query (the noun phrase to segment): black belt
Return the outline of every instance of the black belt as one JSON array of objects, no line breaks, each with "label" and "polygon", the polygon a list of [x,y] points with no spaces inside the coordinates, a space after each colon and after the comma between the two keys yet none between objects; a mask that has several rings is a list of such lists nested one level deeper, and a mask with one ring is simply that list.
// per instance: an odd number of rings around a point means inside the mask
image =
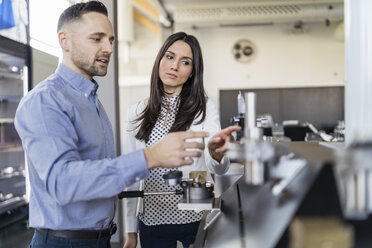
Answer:
[{"label": "black belt", "polygon": [[48,231],[48,235],[52,235],[57,237],[73,239],[95,239],[112,236],[112,235],[116,233],[117,228],[116,224],[112,224],[109,229],[107,229],[99,231],[81,231],[61,230],[53,230],[49,229],[37,228],[38,232],[43,232]]}]

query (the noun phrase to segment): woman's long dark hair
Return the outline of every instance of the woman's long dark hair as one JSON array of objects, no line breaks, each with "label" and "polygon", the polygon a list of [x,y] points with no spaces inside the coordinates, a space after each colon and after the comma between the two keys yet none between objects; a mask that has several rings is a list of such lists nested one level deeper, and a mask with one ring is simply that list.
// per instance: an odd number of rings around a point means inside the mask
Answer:
[{"label": "woman's long dark hair", "polygon": [[206,113],[206,96],[203,85],[203,60],[200,45],[196,38],[183,32],[179,32],[169,36],[161,48],[157,56],[152,70],[151,79],[151,87],[150,96],[146,108],[134,122],[140,122],[139,126],[139,130],[135,137],[139,140],[147,142],[161,111],[162,99],[166,93],[164,89],[163,84],[159,76],[159,65],[161,60],[168,49],[174,42],[181,40],[187,43],[191,48],[193,55],[193,69],[191,75],[192,75],[184,84],[180,96],[179,108],[176,115],[175,121],[169,132],[184,131],[188,129],[196,118],[201,115],[200,123],[204,121]]}]

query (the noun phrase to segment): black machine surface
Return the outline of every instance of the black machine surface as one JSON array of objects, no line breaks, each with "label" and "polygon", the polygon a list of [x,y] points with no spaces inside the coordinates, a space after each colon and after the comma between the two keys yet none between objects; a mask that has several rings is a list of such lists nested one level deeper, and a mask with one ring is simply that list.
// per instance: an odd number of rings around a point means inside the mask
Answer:
[{"label": "black machine surface", "polygon": [[[372,228],[371,216],[365,219],[353,220],[345,218],[342,214],[340,197],[337,193],[334,170],[335,165],[333,150],[322,145],[317,142],[290,142],[289,151],[294,154],[294,158],[304,158],[307,162],[306,166],[294,176],[279,194],[275,194],[273,189],[277,183],[271,180],[259,185],[248,184],[243,176],[226,190],[221,196],[221,211],[219,215],[211,224],[208,220],[208,213],[204,214],[193,248],[206,247],[211,247],[215,248],[224,247],[244,248],[253,247],[267,248],[276,247],[289,247],[289,239],[287,232],[292,220],[299,216],[325,216],[332,215],[347,224],[353,226],[354,234],[354,242],[353,247],[360,248],[368,248],[372,242],[372,236],[368,234]],[[221,186],[224,182],[215,181],[215,187]]]},{"label": "black machine surface", "polygon": [[[220,197],[219,212],[213,211],[204,214],[203,219],[199,228],[194,247],[239,247],[243,248],[250,247],[270,248],[275,247],[289,247],[288,238],[286,234],[292,220],[299,214],[319,214],[323,209],[318,207],[322,205],[339,206],[327,209],[327,213],[338,217],[341,221],[346,220],[349,224],[354,225],[355,241],[354,247],[360,248],[369,247],[372,242],[372,238],[365,234],[372,229],[371,223],[368,219],[372,211],[372,207],[369,201],[372,197],[372,193],[370,185],[370,162],[372,158],[372,146],[357,146],[352,149],[346,149],[343,143],[334,141],[334,137],[317,130],[311,123],[305,122],[306,126],[315,134],[327,142],[312,141],[306,142],[293,142],[284,136],[284,126],[274,125],[268,115],[259,119],[256,114],[256,93],[247,91],[244,95],[244,112],[240,92],[238,96],[238,120],[244,116],[244,131],[240,139],[227,145],[228,150],[227,155],[233,161],[241,165],[242,175],[239,180],[230,185],[224,186],[225,180],[215,180],[215,188],[226,188]],[[272,139],[265,137],[262,129],[268,126],[272,127]],[[318,178],[325,176],[323,171],[330,171],[326,183]],[[325,197],[313,197],[323,195],[328,192],[330,188],[338,188]],[[235,121],[239,126],[241,121]],[[360,225],[355,225],[356,220]]]}]

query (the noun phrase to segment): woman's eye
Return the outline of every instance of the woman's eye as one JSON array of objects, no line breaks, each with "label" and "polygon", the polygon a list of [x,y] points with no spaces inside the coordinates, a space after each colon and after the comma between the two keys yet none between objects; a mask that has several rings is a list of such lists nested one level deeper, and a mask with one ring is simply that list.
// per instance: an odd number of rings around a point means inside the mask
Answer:
[{"label": "woman's eye", "polygon": [[165,56],[169,59],[173,59],[173,56],[171,55],[167,55]]},{"label": "woman's eye", "polygon": [[182,63],[185,65],[190,65],[190,62],[188,61],[183,61]]},{"label": "woman's eye", "polygon": [[92,40],[96,41],[94,42],[98,42],[102,39],[98,38],[92,38]]}]

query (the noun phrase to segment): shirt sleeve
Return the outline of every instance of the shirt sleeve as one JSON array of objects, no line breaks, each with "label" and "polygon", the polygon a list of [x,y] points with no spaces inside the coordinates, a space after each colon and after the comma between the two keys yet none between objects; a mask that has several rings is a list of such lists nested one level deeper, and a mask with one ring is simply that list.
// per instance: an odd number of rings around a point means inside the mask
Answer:
[{"label": "shirt sleeve", "polygon": [[[48,194],[60,205],[64,205],[81,201],[87,201],[97,199],[110,198],[115,196],[138,179],[143,179],[149,175],[145,158],[142,150],[132,152],[132,153],[112,159],[108,158],[96,160],[92,159],[82,160],[79,153],[79,138],[78,133],[71,117],[67,114],[70,110],[70,106],[60,98],[56,98],[49,92],[45,91],[41,93],[34,94],[21,103],[16,112],[15,123],[16,129],[20,136],[29,161],[29,169],[31,174],[35,175],[31,187],[43,187]],[[89,127],[89,122],[85,124]]]},{"label": "shirt sleeve", "polygon": [[208,145],[208,143],[211,137],[215,134],[221,130],[219,115],[218,111],[215,104],[211,101],[213,100],[207,99],[206,117],[204,121],[203,130],[209,132],[210,136],[205,139],[205,149],[204,151],[206,164],[211,173],[214,173],[220,175],[224,174],[228,171],[230,164],[230,160],[225,155],[220,162],[218,162],[212,158],[209,152]]}]

